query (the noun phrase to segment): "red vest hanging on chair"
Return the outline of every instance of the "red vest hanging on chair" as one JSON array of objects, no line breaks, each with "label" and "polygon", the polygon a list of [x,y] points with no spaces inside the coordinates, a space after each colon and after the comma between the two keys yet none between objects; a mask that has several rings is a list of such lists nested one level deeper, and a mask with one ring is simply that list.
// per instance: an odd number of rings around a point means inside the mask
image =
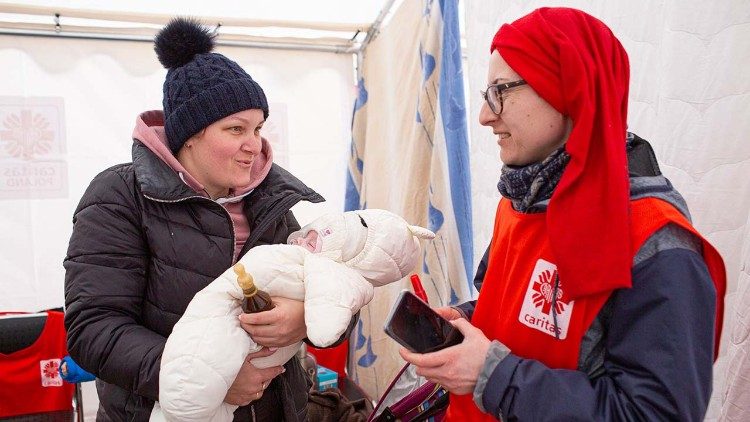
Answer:
[{"label": "red vest hanging on chair", "polygon": [[45,324],[39,337],[29,347],[7,354],[0,353],[0,418],[41,413],[64,411],[72,411],[72,399],[75,385],[63,382],[59,374],[60,359],[67,354],[63,316],[62,312],[48,311]]},{"label": "red vest hanging on chair", "polygon": [[[491,340],[498,340],[518,356],[539,361],[551,368],[562,369],[577,369],[581,340],[612,292],[588,296],[572,300],[566,296],[565,280],[560,280],[555,289],[557,274],[555,260],[551,253],[547,238],[546,213],[525,214],[514,211],[509,200],[502,199],[498,207],[487,271],[471,322]],[[717,314],[714,358],[718,355],[718,350],[723,312],[723,301],[726,277],[723,261],[718,253],[672,205],[654,197],[631,201],[631,248],[633,256],[652,234],[669,223],[675,223],[699,237],[703,245],[703,256],[717,290]],[[491,421],[496,419],[476,408],[471,395],[451,395],[446,421]]]}]

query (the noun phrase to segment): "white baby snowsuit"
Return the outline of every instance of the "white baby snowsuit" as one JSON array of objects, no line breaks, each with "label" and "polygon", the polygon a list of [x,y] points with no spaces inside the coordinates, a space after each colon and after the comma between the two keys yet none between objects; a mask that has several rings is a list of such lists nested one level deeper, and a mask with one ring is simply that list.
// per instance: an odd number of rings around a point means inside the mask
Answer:
[{"label": "white baby snowsuit", "polygon": [[[333,344],[346,330],[353,315],[373,298],[373,286],[380,286],[400,280],[412,271],[422,255],[418,238],[431,239],[435,235],[427,229],[409,225],[400,217],[386,210],[371,209],[338,214],[327,214],[289,236],[289,242],[315,229],[321,242],[320,253],[313,253],[298,245],[266,245],[253,248],[239,260],[253,277],[257,287],[271,295],[304,301],[307,339],[316,346],[324,347]],[[233,270],[229,268],[220,277],[196,294],[168,338],[161,360],[159,404],[150,419],[210,421],[231,421],[237,406],[226,404],[223,400],[246,356],[260,348],[240,326],[238,318],[241,312],[242,293]],[[252,359],[253,365],[260,368],[282,365],[298,351],[300,343],[278,349],[272,356]]]}]

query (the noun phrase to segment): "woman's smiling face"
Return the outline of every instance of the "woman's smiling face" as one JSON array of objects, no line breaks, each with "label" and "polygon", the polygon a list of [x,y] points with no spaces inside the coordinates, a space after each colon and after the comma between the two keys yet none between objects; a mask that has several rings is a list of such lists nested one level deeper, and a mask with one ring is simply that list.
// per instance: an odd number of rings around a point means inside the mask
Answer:
[{"label": "woman's smiling face", "polygon": [[250,109],[233,114],[213,123],[200,132],[189,139],[178,153],[178,159],[192,176],[201,183],[212,198],[226,196],[231,189],[241,188],[250,184],[252,180],[252,167],[256,158],[260,153],[262,145],[260,131],[265,121],[263,111],[259,109]]},{"label": "woman's smiling face", "polygon": [[[479,117],[480,124],[491,127],[500,147],[500,159],[505,165],[522,166],[542,161],[566,142],[569,132],[569,119],[555,109],[535,92],[531,86],[527,84],[511,88],[503,92],[503,107],[501,115],[496,115],[485,101],[482,106]],[[495,50],[491,56],[488,74],[488,85],[517,81],[522,79]]]}]

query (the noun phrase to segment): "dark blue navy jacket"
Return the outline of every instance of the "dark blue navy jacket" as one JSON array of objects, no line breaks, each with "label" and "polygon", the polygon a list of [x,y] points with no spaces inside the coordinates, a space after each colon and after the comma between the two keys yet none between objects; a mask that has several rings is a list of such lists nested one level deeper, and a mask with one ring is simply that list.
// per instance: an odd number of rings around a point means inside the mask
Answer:
[{"label": "dark blue navy jacket", "polygon": [[[711,393],[716,292],[701,253],[700,244],[694,236],[674,225],[669,225],[656,232],[638,251],[632,269],[633,288],[615,291],[594,322],[582,341],[578,370],[551,369],[537,360],[525,359],[511,353],[496,364],[481,395],[483,409],[505,421],[703,421]],[[650,196],[668,200],[687,216],[685,202],[662,175],[637,176],[631,172],[631,195],[633,199]],[[488,252],[484,254],[473,283],[480,292],[487,266]],[[470,318],[476,302],[468,302],[458,307]]]}]

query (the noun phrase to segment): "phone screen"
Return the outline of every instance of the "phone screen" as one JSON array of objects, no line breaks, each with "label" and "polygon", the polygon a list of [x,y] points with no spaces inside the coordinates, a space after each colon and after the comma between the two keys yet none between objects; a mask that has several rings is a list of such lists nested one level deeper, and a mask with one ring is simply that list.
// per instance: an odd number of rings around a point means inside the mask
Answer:
[{"label": "phone screen", "polygon": [[460,343],[463,339],[463,335],[445,319],[439,315],[420,299],[410,292],[404,291],[393,309],[385,327],[385,332],[412,352],[425,353],[439,350]]}]

